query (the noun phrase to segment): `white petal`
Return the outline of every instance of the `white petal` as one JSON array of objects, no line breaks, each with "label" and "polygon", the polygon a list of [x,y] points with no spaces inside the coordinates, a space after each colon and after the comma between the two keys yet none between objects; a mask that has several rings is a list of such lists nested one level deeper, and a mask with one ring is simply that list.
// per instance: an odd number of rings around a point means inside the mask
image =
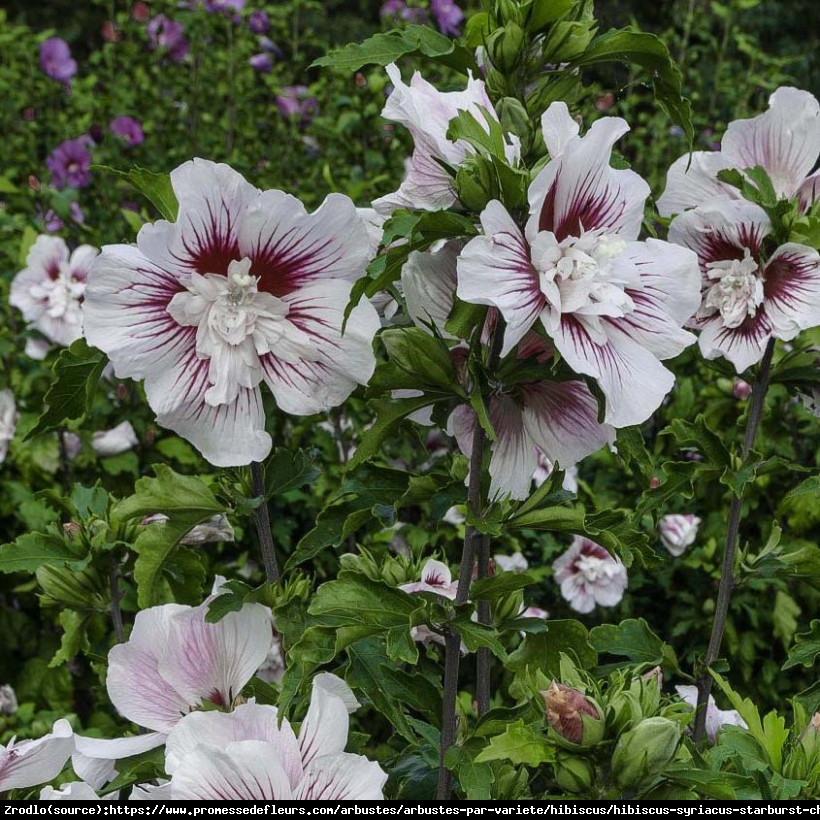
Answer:
[{"label": "white petal", "polygon": [[742,324],[734,328],[725,328],[719,315],[707,319],[698,325],[701,329],[698,340],[702,355],[707,359],[714,359],[722,356],[730,361],[735,367],[738,373],[744,372],[747,368],[761,360],[769,340],[773,333],[773,327],[765,312],[765,304],[754,317],[746,319]]},{"label": "white petal", "polygon": [[552,103],[546,111],[542,114],[541,123],[544,140],[551,159],[554,160],[561,156],[567,144],[579,135],[579,124],[570,114],[566,103],[559,101]]},{"label": "white petal", "polygon": [[769,110],[755,118],[730,122],[721,145],[721,152],[737,167],[744,170],[761,165],[767,172],[779,197],[792,198],[815,164],[820,153],[820,105],[814,96],[808,92],[788,87],[780,87],[769,98]]},{"label": "white petal", "polygon": [[511,498],[522,500],[528,497],[537,461],[535,447],[525,428],[521,409],[512,397],[503,394],[492,398],[490,402],[490,419],[498,439],[492,443],[489,469],[491,477],[490,497],[505,496],[509,494]]},{"label": "white petal", "polygon": [[349,715],[360,708],[360,704],[349,685],[340,677],[331,673],[324,672],[316,675],[313,680],[313,687],[320,687],[330,694],[342,700]]},{"label": "white petal", "polygon": [[[63,784],[59,790],[55,789],[51,786],[47,786],[42,789],[39,796],[39,800],[99,800],[101,799],[89,784],[81,781],[74,781],[74,782]],[[117,794],[113,794],[104,799],[115,799]]]},{"label": "white petal", "polygon": [[173,775],[184,759],[202,745],[220,749],[231,743],[249,740],[262,741],[276,747],[278,760],[294,788],[302,777],[303,769],[298,741],[288,721],[283,720],[280,728],[276,708],[251,702],[239,705],[234,711],[227,713],[212,711],[191,713],[181,720],[168,737],[166,749],[166,771]]},{"label": "white petal", "polygon": [[561,468],[566,470],[582,459],[614,440],[614,430],[607,425],[602,425],[597,422],[598,410],[597,401],[583,382],[578,381],[556,382],[543,381],[522,386],[524,406],[523,420],[531,441],[553,462],[558,462]]},{"label": "white petal", "polygon": [[691,250],[658,240],[650,239],[645,242],[630,243],[624,254],[633,263],[640,274],[640,288],[626,288],[635,305],[635,310],[620,318],[609,320],[632,339],[662,360],[674,357],[695,341],[695,337],[681,328],[696,312],[701,304],[701,274],[697,255]]},{"label": "white petal", "polygon": [[669,227],[668,235],[670,242],[689,248],[697,254],[705,275],[707,263],[731,259],[742,259],[745,247],[757,258],[762,242],[771,230],[771,222],[762,207],[744,200],[727,200],[717,200],[675,217]]},{"label": "white petal", "polygon": [[764,272],[764,289],[765,311],[774,328],[774,335],[783,340],[790,340],[801,330],[820,326],[820,256],[815,249],[795,243],[788,243],[779,247],[769,259]]},{"label": "white petal", "polygon": [[575,372],[595,377],[606,398],[605,422],[619,428],[642,423],[658,408],[674,383],[674,376],[653,355],[612,325],[607,326],[607,343],[599,344],[592,339],[583,324],[573,317],[564,317],[553,337],[557,348]]},{"label": "white petal", "polygon": [[344,335],[340,334],[344,312],[349,300],[350,284],[341,280],[329,280],[303,288],[285,298],[289,308],[288,321],[310,339],[310,347],[293,347],[291,360],[285,360],[274,351],[263,358],[264,378],[273,393],[280,410],[297,415],[308,415],[325,411],[342,403],[358,385],[367,383],[375,368],[375,358],[371,343],[380,325],[379,317],[370,302],[364,299],[351,312]]},{"label": "white petal", "polygon": [[68,268],[72,277],[79,281],[86,281],[89,273],[99,253],[98,249],[90,245],[80,245],[72,253],[68,264]]},{"label": "white petal", "polygon": [[480,215],[485,236],[479,236],[467,243],[458,260],[458,297],[467,302],[493,306],[499,309],[506,322],[502,355],[506,355],[532,327],[545,304],[545,299],[540,289],[538,275],[532,264],[527,242],[512,218],[501,203],[493,200]]},{"label": "white petal", "polygon": [[734,167],[731,160],[720,152],[697,151],[690,154],[686,154],[675,161],[668,170],[665,190],[656,203],[660,215],[666,217],[682,213],[690,208],[702,205],[716,198],[740,199],[740,193],[736,188],[718,180],[717,172]]},{"label": "white petal", "polygon": [[158,665],[160,655],[168,644],[172,616],[191,608],[175,604],[167,604],[138,612],[128,641],[112,648],[109,653],[109,664],[106,683],[109,697],[120,714],[139,725],[166,734],[195,703],[183,698],[159,672]]},{"label": "white petal", "polygon": [[94,432],[92,439],[92,447],[97,454],[104,457],[124,453],[134,448],[139,442],[133,427],[129,421],[124,421],[111,430]]},{"label": "white petal", "polygon": [[349,725],[348,711],[346,702],[323,686],[314,684],[312,690],[308,711],[300,730],[298,738],[302,756],[303,766],[307,767],[310,762],[319,756],[343,752],[347,742]]},{"label": "white petal", "polygon": [[172,777],[171,792],[174,800],[290,800],[293,796],[286,772],[282,767],[274,744],[253,740],[247,740],[227,744],[223,750],[209,746],[199,746],[181,760]]},{"label": "white petal", "polygon": [[632,170],[615,170],[609,164],[614,143],[629,129],[625,121],[619,118],[604,117],[596,121],[584,137],[568,141],[559,159],[551,161],[538,175],[529,188],[530,216],[525,233],[531,244],[539,231],[552,231],[559,243],[569,236],[579,237],[586,231],[605,229],[608,234],[617,234],[626,240],[637,239],[643,218],[644,203],[650,191],[645,181]]},{"label": "white petal", "polygon": [[117,776],[114,761],[141,754],[165,743],[165,735],[158,733],[149,733],[142,735],[110,739],[97,738],[75,735],[76,749],[71,758],[73,768],[76,774],[94,789],[99,789]]},{"label": "white petal", "polygon": [[339,279],[352,283],[362,276],[372,255],[371,243],[366,224],[349,198],[341,194],[330,194],[315,212],[308,214],[299,199],[280,191],[264,191],[244,214],[239,230],[239,258],[250,258],[252,275],[259,278],[258,289],[283,297],[303,287],[323,284],[329,279]]},{"label": "white petal", "polygon": [[170,781],[166,781],[156,785],[148,784],[144,783],[133,787],[129,800],[174,800],[173,788]]},{"label": "white petal", "polygon": [[369,761],[365,756],[343,753],[318,757],[308,766],[303,779],[295,791],[294,799],[301,800],[383,800],[383,788],[388,776],[377,763]]},{"label": "white petal", "polygon": [[12,741],[4,748],[0,747],[0,791],[5,792],[11,789],[32,787],[51,780],[57,776],[63,768],[74,748],[73,730],[67,720],[59,719],[54,724],[50,733],[38,739],[23,741],[16,744]]},{"label": "white petal", "polygon": [[456,338],[445,331],[445,325],[453,306],[457,283],[457,263],[460,251],[463,246],[462,242],[449,242],[435,252],[421,252],[415,251],[410,254],[402,270],[401,277],[402,286],[407,305],[408,314],[416,326],[428,332],[430,323],[447,339]]},{"label": "white petal", "polygon": [[166,644],[159,659],[159,671],[187,703],[197,704],[208,701],[227,708],[264,661],[271,646],[273,638],[268,612],[260,604],[246,604],[239,612],[231,612],[215,624],[204,620],[209,607],[207,602],[198,607],[181,611],[171,617]]}]

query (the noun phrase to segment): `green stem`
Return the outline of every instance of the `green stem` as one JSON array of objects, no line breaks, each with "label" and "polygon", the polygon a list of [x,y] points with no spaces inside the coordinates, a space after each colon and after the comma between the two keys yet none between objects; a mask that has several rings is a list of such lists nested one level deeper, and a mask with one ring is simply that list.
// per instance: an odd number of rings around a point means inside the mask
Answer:
[{"label": "green stem", "polygon": [[[715,663],[719,656],[732,593],[735,582],[734,573],[735,552],[739,531],[743,494],[733,496],[730,508],[726,543],[710,641],[704,661],[704,668],[697,681],[698,695],[693,736],[696,743],[701,743],[705,736],[707,706],[713,682],[709,669]],[[770,339],[761,362],[759,373],[751,393],[749,411],[742,450],[742,458],[744,463],[752,448],[763,412],[765,396],[768,386],[775,339]]]}]

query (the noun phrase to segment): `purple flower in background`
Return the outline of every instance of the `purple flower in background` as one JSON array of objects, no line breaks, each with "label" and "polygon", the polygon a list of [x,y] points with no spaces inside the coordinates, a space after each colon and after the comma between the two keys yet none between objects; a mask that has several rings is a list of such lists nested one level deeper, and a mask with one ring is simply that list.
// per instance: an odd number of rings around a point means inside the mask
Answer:
[{"label": "purple flower in background", "polygon": [[303,121],[309,121],[318,111],[318,101],[313,97],[309,97],[307,87],[302,85],[285,86],[276,98],[276,104],[282,116],[286,118],[298,117]]},{"label": "purple flower in background", "polygon": [[128,146],[133,146],[138,145],[144,141],[144,135],[140,121],[127,115],[116,116],[110,123],[109,126],[110,131],[115,135],[124,139]]},{"label": "purple flower in background", "polygon": [[380,18],[383,22],[397,22],[401,20],[408,22],[421,23],[425,22],[427,18],[427,13],[425,9],[408,7],[405,0],[387,0],[381,7],[379,12]]},{"label": "purple flower in background", "polygon": [[267,14],[261,10],[255,10],[249,15],[247,23],[251,32],[260,35],[266,34],[269,29],[269,20]]},{"label": "purple flower in background", "polygon": [[236,11],[240,11],[244,8],[245,0],[205,0],[204,5],[205,10],[210,13],[222,13]]},{"label": "purple flower in background", "polygon": [[63,141],[48,157],[46,161],[47,166],[51,173],[51,185],[58,189],[67,187],[80,188],[88,186],[91,180],[90,173],[91,155],[87,146],[91,141],[87,134],[73,139]]},{"label": "purple flower in background", "polygon": [[284,59],[284,52],[269,38],[265,36],[259,36],[258,39],[259,45],[263,50],[271,53],[279,59]]},{"label": "purple flower in background", "polygon": [[40,67],[46,75],[55,80],[68,84],[77,71],[77,62],[71,58],[69,46],[63,38],[53,37],[46,40],[41,44],[39,62]]},{"label": "purple flower in background", "polygon": [[430,0],[430,7],[440,30],[444,34],[450,36],[456,36],[460,34],[460,25],[464,18],[464,13],[456,3],[452,0]]},{"label": "purple flower in background", "polygon": [[270,73],[273,65],[272,58],[267,53],[259,53],[250,57],[249,60],[250,65],[257,71],[261,73]]},{"label": "purple flower in background", "polygon": [[379,15],[382,20],[399,16],[406,10],[406,3],[402,0],[388,0],[380,7]]},{"label": "purple flower in background", "polygon": [[149,47],[153,50],[157,48],[166,49],[170,59],[175,62],[182,62],[187,56],[189,49],[188,39],[184,35],[184,28],[182,24],[171,20],[164,15],[160,14],[151,19],[146,27],[149,43]]},{"label": "purple flower in background", "polygon": [[[54,233],[64,228],[64,222],[56,213],[53,209],[49,209],[43,217],[44,228],[49,233]],[[84,214],[78,202],[74,201],[70,203],[69,210],[72,221],[78,224],[84,224]]]}]

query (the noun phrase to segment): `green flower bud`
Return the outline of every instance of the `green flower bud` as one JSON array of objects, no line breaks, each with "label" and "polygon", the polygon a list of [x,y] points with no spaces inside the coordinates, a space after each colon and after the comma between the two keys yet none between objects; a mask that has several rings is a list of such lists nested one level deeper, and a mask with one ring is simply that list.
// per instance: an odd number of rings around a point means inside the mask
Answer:
[{"label": "green flower bud", "polygon": [[518,0],[496,0],[495,7],[495,17],[502,26],[512,23],[520,25],[523,23],[523,13]]},{"label": "green flower bud", "polygon": [[518,590],[499,600],[494,607],[494,622],[499,623],[516,618],[523,609],[523,590]]},{"label": "green flower bud", "polygon": [[481,212],[490,200],[499,198],[499,194],[497,177],[493,168],[483,157],[474,156],[467,159],[459,168],[455,177],[454,186],[458,198],[465,207],[476,212]]},{"label": "green flower bud", "polygon": [[509,74],[515,71],[522,57],[525,41],[525,31],[516,23],[512,22],[493,32],[488,39],[486,44],[487,54],[493,66],[504,74]]},{"label": "green flower bud", "polygon": [[552,63],[560,63],[569,62],[581,56],[586,49],[593,36],[593,29],[591,24],[583,21],[579,22],[573,21],[560,21],[553,26],[542,51],[545,61]]},{"label": "green flower bud", "polygon": [[584,748],[597,744],[602,738],[604,733],[604,723],[600,709],[579,690],[559,683],[553,680],[547,690],[540,692],[545,701],[547,720],[556,740],[571,749]]},{"label": "green flower bud", "polygon": [[524,105],[517,99],[513,97],[502,97],[495,106],[502,127],[505,132],[515,134],[520,138],[522,146],[522,152],[526,154],[533,137],[532,123]]},{"label": "green flower bud", "polygon": [[47,606],[66,606],[76,610],[95,610],[102,611],[108,608],[110,597],[108,582],[94,566],[78,572],[62,567],[43,565],[36,570],[36,577],[43,592],[42,603]]},{"label": "green flower bud", "polygon": [[816,712],[801,733],[795,745],[784,766],[784,775],[788,778],[802,780],[810,780],[814,770],[820,767],[820,713]]},{"label": "green flower bud", "polygon": [[582,757],[564,752],[558,752],[554,764],[554,777],[559,788],[566,792],[573,794],[585,794],[590,792],[595,781],[595,769],[590,761]]},{"label": "green flower bud", "polygon": [[653,717],[642,721],[634,728],[619,738],[612,756],[611,765],[613,780],[616,786],[623,791],[633,790],[652,777],[660,773],[674,758],[681,740],[681,730],[678,724],[668,719],[660,717]]}]

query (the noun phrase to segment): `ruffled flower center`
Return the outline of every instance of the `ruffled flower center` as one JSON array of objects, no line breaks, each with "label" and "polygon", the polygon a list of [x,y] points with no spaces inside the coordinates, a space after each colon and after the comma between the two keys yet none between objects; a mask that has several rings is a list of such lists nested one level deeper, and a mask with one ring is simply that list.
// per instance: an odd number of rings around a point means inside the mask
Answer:
[{"label": "ruffled flower center", "polygon": [[212,406],[229,403],[236,399],[241,388],[254,389],[262,379],[261,357],[271,352],[287,331],[292,333],[292,325],[287,321],[288,305],[282,300],[258,289],[258,278],[250,275],[251,259],[244,258],[230,263],[227,276],[210,273],[203,275],[194,272],[185,284],[186,290],[175,295],[168,306],[168,312],[180,326],[196,326],[196,352],[199,359],[209,360],[209,380],[212,385],[205,394],[205,401]]},{"label": "ruffled flower center", "polygon": [[627,245],[619,237],[593,231],[585,233],[580,237],[567,237],[559,242],[551,232],[545,231],[538,234],[532,249],[532,261],[538,273],[540,288],[548,303],[548,331],[556,329],[563,314],[575,314],[583,317],[594,338],[596,327],[603,339],[603,331],[600,327],[600,317],[622,317],[635,310],[635,303],[625,291],[626,286],[639,285],[632,265],[616,264]]},{"label": "ruffled flower center", "polygon": [[593,555],[582,554],[576,560],[574,565],[577,573],[585,579],[587,583],[594,584],[599,581],[611,579],[616,574],[617,566],[610,558],[604,558]]},{"label": "ruffled flower center", "polygon": [[758,308],[764,301],[764,290],[758,262],[751,255],[750,250],[746,248],[743,260],[721,260],[707,263],[707,274],[710,279],[716,280],[707,291],[704,305],[705,309],[716,309],[720,313],[724,326],[735,329],[748,317],[754,317]]},{"label": "ruffled flower center", "polygon": [[43,280],[32,287],[30,292],[32,297],[41,302],[45,303],[47,315],[53,319],[71,318],[80,312],[79,306],[85,290],[85,283],[76,279],[62,269],[56,278]]}]

